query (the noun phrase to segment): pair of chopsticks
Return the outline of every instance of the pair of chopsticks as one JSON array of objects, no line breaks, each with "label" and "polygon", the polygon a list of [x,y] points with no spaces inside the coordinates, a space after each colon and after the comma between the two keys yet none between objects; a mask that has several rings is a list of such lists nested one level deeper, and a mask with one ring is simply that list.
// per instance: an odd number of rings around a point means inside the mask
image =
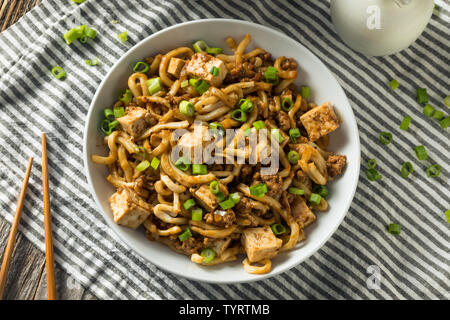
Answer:
[{"label": "pair of chopsticks", "polygon": [[[46,267],[47,275],[47,295],[49,300],[56,300],[56,294],[54,272],[53,250],[50,205],[48,178],[48,167],[47,158],[46,137],[43,132],[41,139],[42,147],[42,171],[43,193],[44,220],[45,236]],[[21,217],[21,213],[26,193],[29,178],[32,166],[33,158],[30,156],[26,171],[15,214],[12,224],[3,260],[0,271],[0,301],[2,299],[6,283],[7,276],[10,264],[18,228]]]}]

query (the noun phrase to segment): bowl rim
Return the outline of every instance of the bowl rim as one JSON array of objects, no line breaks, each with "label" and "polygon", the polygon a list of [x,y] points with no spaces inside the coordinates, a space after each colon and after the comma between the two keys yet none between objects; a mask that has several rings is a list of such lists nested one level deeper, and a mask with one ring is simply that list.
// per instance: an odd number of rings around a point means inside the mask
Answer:
[{"label": "bowl rim", "polygon": [[114,222],[108,219],[107,215],[102,206],[94,189],[92,179],[89,173],[89,164],[90,158],[87,153],[87,148],[88,140],[87,133],[94,107],[99,95],[106,83],[105,81],[116,68],[127,57],[131,55],[141,46],[146,42],[159,35],[170,30],[187,26],[192,24],[222,22],[231,23],[236,23],[245,26],[251,26],[276,35],[286,41],[293,42],[296,46],[300,46],[309,53],[312,59],[326,69],[338,85],[338,89],[345,99],[349,107],[350,111],[349,118],[353,119],[354,125],[354,130],[349,134],[353,134],[356,140],[355,146],[358,162],[360,162],[361,156],[359,133],[358,125],[352,108],[345,92],[336,77],[322,61],[304,45],[276,29],[256,23],[237,19],[217,18],[193,20],[170,26],[148,36],[137,43],[132,47],[112,65],[98,86],[90,104],[88,112],[86,117],[83,135],[83,147],[84,169],[85,174],[88,184],[88,188],[97,205],[106,223],[114,232],[123,243],[127,247],[140,257],[164,271],[168,272],[189,280],[193,280],[201,282],[219,284],[249,283],[266,279],[285,272],[297,266],[306,260],[312,255],[318,252],[336,231],[347,214],[356,192],[359,179],[360,169],[360,165],[358,165],[354,176],[352,180],[352,189],[349,195],[349,200],[345,205],[345,212],[339,219],[322,240],[317,244],[315,249],[306,254],[302,259],[289,263],[275,271],[260,275],[247,279],[240,280],[226,279],[209,280],[193,275],[167,269],[166,267],[157,261],[151,261],[141,253],[133,248],[128,241],[125,236],[115,230],[112,226]]}]

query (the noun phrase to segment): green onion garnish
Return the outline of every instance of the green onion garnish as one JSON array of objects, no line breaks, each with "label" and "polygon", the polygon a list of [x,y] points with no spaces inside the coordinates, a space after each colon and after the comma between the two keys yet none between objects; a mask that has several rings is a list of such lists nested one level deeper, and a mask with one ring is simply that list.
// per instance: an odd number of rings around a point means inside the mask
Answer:
[{"label": "green onion garnish", "polygon": [[265,183],[262,183],[254,185],[249,188],[250,192],[250,194],[256,196],[256,197],[260,197],[264,196],[264,194],[268,192],[268,189],[266,184]]},{"label": "green onion garnish", "polygon": [[234,120],[241,122],[245,122],[247,119],[245,112],[240,109],[236,109],[232,111],[231,116]]},{"label": "green onion garnish", "polygon": [[128,38],[128,36],[127,31],[125,31],[121,33],[117,36],[121,42],[126,42]]},{"label": "green onion garnish", "polygon": [[114,107],[113,111],[114,113],[114,117],[117,118],[123,117],[125,114],[125,112],[124,107]]},{"label": "green onion garnish", "polygon": [[257,120],[259,121],[255,121],[253,124],[253,127],[257,130],[259,130],[265,127],[265,122],[262,120]]},{"label": "green onion garnish", "polygon": [[204,258],[202,262],[207,264],[213,261],[215,257],[216,254],[214,250],[210,248],[206,248],[201,251],[201,256]]},{"label": "green onion garnish", "polygon": [[439,176],[441,171],[441,167],[439,165],[435,164],[436,165],[432,165],[427,168],[426,171],[428,177],[437,177]]},{"label": "green onion garnish", "polygon": [[401,130],[406,130],[408,129],[410,124],[412,120],[413,119],[409,116],[405,116],[402,121],[400,127]]},{"label": "green onion garnish", "polygon": [[153,169],[156,170],[158,169],[160,162],[160,160],[156,157],[154,157],[151,162],[151,164],[150,164]]},{"label": "green onion garnish", "polygon": [[195,109],[193,103],[191,102],[186,100],[182,100],[179,105],[179,111],[184,115],[192,117],[195,113]]},{"label": "green onion garnish", "polygon": [[189,168],[191,163],[189,159],[185,157],[179,157],[175,163],[175,166],[179,169],[183,171],[187,171]]},{"label": "green onion garnish", "polygon": [[138,61],[133,69],[134,72],[147,73],[149,69],[149,65],[147,63],[140,61],[139,62]]},{"label": "green onion garnish", "polygon": [[416,91],[416,98],[418,103],[420,104],[427,103],[429,101],[427,93],[427,89],[425,88],[418,88]]},{"label": "green onion garnish", "polygon": [[225,196],[223,192],[222,191],[218,191],[220,192],[217,194],[217,197],[218,201],[221,201],[225,200]]},{"label": "green onion garnish", "polygon": [[283,98],[281,104],[282,109],[287,112],[291,110],[293,106],[293,102],[291,98],[285,97],[287,98]]},{"label": "green onion garnish", "polygon": [[162,83],[160,77],[155,77],[157,78],[154,78],[147,80],[148,92],[149,90],[150,95],[152,95],[161,90],[162,88]]},{"label": "green onion garnish", "polygon": [[197,175],[204,175],[208,173],[207,170],[207,165],[203,164],[192,164],[192,174]]},{"label": "green onion garnish", "polygon": [[320,195],[324,198],[328,196],[329,192],[329,190],[327,186],[323,185],[315,185],[313,189],[314,193],[316,193]]},{"label": "green onion garnish", "polygon": [[450,210],[448,210],[445,212],[446,218],[448,223],[450,223]]},{"label": "green onion garnish", "polygon": [[299,138],[301,136],[300,132],[298,128],[292,128],[290,129],[289,130],[289,134],[290,138],[293,143],[296,143],[298,137]]},{"label": "green onion garnish", "polygon": [[401,226],[397,224],[389,224],[388,227],[388,232],[395,235],[399,235],[401,231]]},{"label": "green onion garnish", "polygon": [[436,110],[432,116],[432,118],[439,120],[441,120],[444,116],[444,112],[439,110]]},{"label": "green onion garnish", "polygon": [[302,189],[294,187],[290,187],[289,186],[288,191],[290,194],[299,195],[304,195],[305,193],[306,192]]},{"label": "green onion garnish", "polygon": [[185,80],[181,82],[180,87],[183,88],[187,87],[189,85],[189,81],[187,80]]},{"label": "green onion garnish", "polygon": [[381,179],[382,177],[378,172],[376,169],[370,168],[365,171],[366,175],[369,181],[376,181]]},{"label": "green onion garnish", "polygon": [[309,202],[315,205],[319,205],[321,201],[322,197],[321,195],[316,193],[312,193],[309,199]]},{"label": "green onion garnish", "polygon": [[205,52],[207,50],[208,46],[205,41],[201,40],[199,40],[193,43],[193,48],[196,53],[201,52]]},{"label": "green onion garnish", "polygon": [[226,210],[231,208],[235,206],[235,202],[231,199],[227,199],[227,200],[220,202],[219,205],[223,210]]},{"label": "green onion garnish", "polygon": [[96,59],[93,61],[89,59],[87,59],[86,58],[85,63],[90,66],[94,66],[98,65],[99,61],[98,58],[94,58]]},{"label": "green onion garnish", "polygon": [[368,162],[368,167],[372,169],[375,169],[377,164],[376,159],[369,159]]},{"label": "green onion garnish", "polygon": [[196,208],[192,210],[191,220],[196,221],[200,221],[202,220],[202,216],[203,212],[201,208]]},{"label": "green onion garnish", "polygon": [[221,49],[223,48],[209,48],[209,46],[206,50],[207,53],[210,54],[221,54],[223,50]]},{"label": "green onion garnish", "polygon": [[218,181],[213,181],[211,182],[210,183],[209,188],[211,193],[214,194],[218,194],[218,193],[220,190]]},{"label": "green onion garnish", "polygon": [[114,114],[112,109],[108,108],[104,109],[104,114],[105,118],[109,121],[113,121],[115,118]]},{"label": "green onion garnish", "polygon": [[250,112],[253,108],[253,102],[249,99],[241,99],[238,104],[238,105],[243,112]]},{"label": "green onion garnish", "polygon": [[220,72],[219,68],[218,68],[215,66],[213,66],[210,70],[209,72],[214,76],[218,76]]},{"label": "green onion garnish", "polygon": [[301,96],[306,99],[308,99],[310,95],[310,88],[307,86],[302,86],[300,90],[301,90]]},{"label": "green onion garnish", "polygon": [[448,107],[450,107],[450,96],[446,96],[444,99],[444,104]]},{"label": "green onion garnish", "polygon": [[123,89],[119,92],[119,96],[118,99],[123,102],[127,104],[132,101],[133,95],[131,91],[132,90],[127,89]]},{"label": "green onion garnish", "polygon": [[239,203],[239,202],[241,198],[238,192],[234,192],[236,193],[232,193],[229,195],[229,199],[233,201],[235,204]]},{"label": "green onion garnish", "polygon": [[194,88],[197,92],[201,95],[206,92],[209,88],[210,86],[207,81],[202,79],[203,80],[199,80],[195,81]]},{"label": "green onion garnish", "polygon": [[300,155],[296,151],[292,150],[290,151],[289,152],[287,156],[290,163],[294,165],[297,164],[300,159]]},{"label": "green onion garnish", "polygon": [[450,117],[447,117],[445,118],[440,121],[440,125],[443,129],[447,129],[450,125]]},{"label": "green onion garnish", "polygon": [[51,71],[52,75],[56,78],[58,79],[62,79],[62,78],[66,77],[66,73],[64,69],[62,67],[56,66],[51,69]]},{"label": "green onion garnish", "polygon": [[277,143],[282,143],[284,140],[284,138],[280,133],[279,129],[277,129],[273,128],[272,130],[271,128],[271,135],[279,142]]},{"label": "green onion garnish", "polygon": [[74,2],[78,4],[80,4],[84,2],[86,0],[71,0]]},{"label": "green onion garnish", "polygon": [[186,200],[183,205],[183,206],[185,210],[189,210],[192,207],[196,205],[196,203],[194,199],[193,198],[189,198],[191,199]]},{"label": "green onion garnish", "polygon": [[388,132],[381,132],[379,136],[379,140],[383,145],[387,145],[392,142],[392,134]]},{"label": "green onion garnish", "polygon": [[278,75],[277,74],[278,72],[276,68],[271,66],[269,66],[264,74],[266,82],[270,83],[274,85],[278,83],[279,81]]},{"label": "green onion garnish", "polygon": [[188,239],[192,236],[192,234],[189,228],[186,228],[183,233],[178,236],[179,240],[182,242],[186,241]]},{"label": "green onion garnish", "polygon": [[196,84],[198,80],[193,78],[189,79],[189,84],[195,88],[195,84]]},{"label": "green onion garnish", "polygon": [[398,88],[399,84],[397,80],[393,79],[394,80],[391,80],[389,84],[392,90],[396,90],[394,89]]},{"label": "green onion garnish", "polygon": [[272,230],[275,235],[280,235],[285,233],[286,232],[286,228],[283,225],[279,224],[273,224],[270,226]]},{"label": "green onion garnish", "polygon": [[223,125],[219,123],[215,122],[213,122],[209,124],[209,129],[211,129],[214,133],[218,135],[223,136],[225,135],[225,129]]},{"label": "green onion garnish", "polygon": [[84,31],[84,35],[92,39],[95,39],[97,34],[97,31],[96,30],[89,27],[86,27]]},{"label": "green onion garnish", "polygon": [[145,160],[143,161],[136,166],[136,170],[141,171],[139,172],[145,171],[149,166],[150,168],[150,162],[147,160]]},{"label": "green onion garnish", "polygon": [[423,115],[424,113],[427,117],[431,117],[433,114],[435,110],[430,104],[426,104],[423,109]]},{"label": "green onion garnish", "polygon": [[424,146],[422,145],[414,147],[414,149],[416,153],[417,158],[420,160],[427,160],[428,158],[427,152]]},{"label": "green onion garnish", "polygon": [[88,37],[85,35],[82,36],[82,37],[77,40],[81,41],[79,42],[83,44],[87,42],[88,41]]},{"label": "green onion garnish", "polygon": [[413,168],[412,164],[409,162],[404,162],[401,168],[401,176],[404,178],[406,178],[414,171]]},{"label": "green onion garnish", "polygon": [[84,25],[82,25],[71,29],[64,34],[63,37],[68,45],[70,45],[72,42],[85,36],[85,32],[86,26]]}]

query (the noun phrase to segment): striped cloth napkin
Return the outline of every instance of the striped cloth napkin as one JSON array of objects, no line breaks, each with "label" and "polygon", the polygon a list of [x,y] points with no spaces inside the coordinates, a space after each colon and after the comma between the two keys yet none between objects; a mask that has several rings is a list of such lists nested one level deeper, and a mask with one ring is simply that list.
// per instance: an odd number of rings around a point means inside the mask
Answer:
[{"label": "striped cloth napkin", "polygon": [[[287,299],[449,299],[450,285],[449,227],[444,212],[450,208],[450,135],[435,120],[425,117],[415,98],[415,88],[426,87],[432,105],[448,114],[450,110],[443,103],[443,98],[450,93],[450,38],[449,34],[450,6],[448,0],[436,1],[439,13],[434,15],[426,30],[413,46],[398,54],[381,58],[370,58],[352,51],[341,42],[331,23],[328,0],[286,1],[195,1],[187,0],[145,1],[131,0],[127,1],[89,0],[80,5],[68,0],[45,0],[0,36],[0,150],[1,216],[11,221],[27,157],[32,154],[36,159],[24,208],[21,231],[43,251],[44,247],[40,162],[40,132],[48,132],[49,166],[56,263],[101,299]],[[282,274],[266,280],[246,284],[226,285],[205,284],[176,277],[157,268],[125,247],[106,225],[88,190],[82,159],[82,135],[88,107],[99,83],[110,68],[127,50],[144,38],[171,25],[191,20],[219,17],[248,20],[277,29],[303,44],[322,60],[335,75],[344,89],[354,110],[360,130],[362,165],[360,181],[353,203],[341,226],[323,248],[302,264]],[[68,47],[61,36],[77,22],[98,29],[99,36],[83,45],[77,42]],[[376,158],[382,180],[370,183],[365,174],[367,159]],[[400,176],[400,166],[409,160],[416,168],[412,178],[404,179]],[[417,145],[426,145],[430,161],[419,162],[412,148]],[[433,163],[441,164],[442,170],[439,178],[427,178],[425,168]],[[378,136],[381,131],[390,131],[394,136],[393,142],[386,147],[379,143]],[[53,78],[50,71],[56,65],[63,67],[69,76],[63,81]],[[386,231],[386,226],[393,222],[402,225],[402,234],[395,236]],[[406,114],[413,118],[409,131],[401,131],[398,126]],[[395,77],[401,86],[393,92],[387,83]],[[128,30],[128,43],[119,42],[117,34]],[[96,58],[101,62],[99,66],[87,66],[83,60]]]}]

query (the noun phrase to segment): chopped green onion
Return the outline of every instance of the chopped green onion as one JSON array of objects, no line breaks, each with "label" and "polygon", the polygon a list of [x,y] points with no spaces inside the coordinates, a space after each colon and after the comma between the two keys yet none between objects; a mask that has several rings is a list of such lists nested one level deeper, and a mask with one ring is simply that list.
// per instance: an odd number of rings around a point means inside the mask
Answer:
[{"label": "chopped green onion", "polygon": [[388,232],[395,235],[399,235],[401,231],[401,226],[397,224],[389,224],[388,227]]},{"label": "chopped green onion", "polygon": [[428,177],[437,177],[439,176],[441,171],[441,167],[439,165],[435,164],[436,165],[429,166],[426,170],[426,172]]},{"label": "chopped green onion", "polygon": [[111,122],[106,119],[103,119],[101,123],[101,125],[100,127],[102,131],[105,135],[110,135],[112,131],[109,125],[110,123]]},{"label": "chopped green onion", "polygon": [[229,196],[229,199],[233,201],[235,204],[239,203],[239,202],[241,198],[239,193],[237,192],[233,193],[232,192]]},{"label": "chopped green onion", "polygon": [[210,69],[209,73],[210,71],[210,75],[211,73],[214,77],[219,75],[220,71],[218,67],[214,66]]},{"label": "chopped green onion", "polygon": [[445,118],[440,121],[440,125],[443,129],[447,129],[450,125],[450,117],[447,117]]},{"label": "chopped green onion", "polygon": [[288,156],[287,156],[290,163],[294,165],[297,164],[300,159],[300,155],[296,151],[292,150],[290,152],[289,150]]},{"label": "chopped green onion", "polygon": [[83,36],[79,38],[80,43],[84,44],[85,43],[88,41],[88,37],[85,35],[83,35]]},{"label": "chopped green onion", "polygon": [[201,256],[203,257],[203,261],[202,262],[207,264],[213,261],[215,257],[216,254],[214,250],[210,248],[206,248],[201,251]]},{"label": "chopped green onion", "polygon": [[191,163],[189,159],[185,157],[179,157],[175,163],[175,166],[179,169],[183,171],[187,171],[188,170]]},{"label": "chopped green onion", "polygon": [[277,143],[282,143],[284,140],[284,138],[280,133],[279,129],[277,129],[273,128],[272,130],[271,128],[271,135],[279,142]]},{"label": "chopped green onion", "polygon": [[220,192],[217,194],[217,197],[218,201],[221,201],[225,200],[225,196],[223,192],[222,191],[218,191]]},{"label": "chopped green onion", "polygon": [[219,205],[223,210],[226,210],[231,208],[235,206],[235,202],[231,199],[227,199],[227,200],[220,202]]},{"label": "chopped green onion", "polygon": [[223,50],[222,48],[209,48],[209,46],[206,50],[207,53],[210,54],[221,54]]},{"label": "chopped green onion", "polygon": [[74,41],[81,38],[81,37],[85,36],[85,30],[86,26],[84,25],[82,25],[71,29],[64,34],[63,37],[68,45],[69,45]]},{"label": "chopped green onion", "polygon": [[316,193],[312,193],[309,199],[309,202],[315,205],[319,205],[321,201],[322,197],[321,195]]},{"label": "chopped green onion", "polygon": [[161,90],[162,88],[162,83],[160,77],[155,77],[157,78],[154,78],[147,80],[148,92],[149,90],[150,95],[152,95]]},{"label": "chopped green onion", "polygon": [[300,132],[298,128],[292,128],[290,129],[289,130],[289,134],[290,138],[293,143],[296,143],[298,137],[299,138],[301,136]]},{"label": "chopped green onion", "polygon": [[444,112],[442,111],[436,110],[432,116],[432,118],[439,120],[441,120],[444,116]]},{"label": "chopped green onion", "polygon": [[388,132],[381,132],[379,136],[379,140],[383,145],[387,145],[391,143],[392,141],[392,134]]},{"label": "chopped green onion", "polygon": [[435,110],[430,104],[426,104],[423,109],[423,113],[428,117],[431,117],[433,114]]},{"label": "chopped green onion", "polygon": [[299,195],[304,195],[305,193],[306,192],[302,189],[294,187],[290,187],[289,186],[288,191],[290,194]]},{"label": "chopped green onion", "polygon": [[189,85],[189,81],[187,80],[185,80],[181,82],[180,87],[183,88],[187,87]]},{"label": "chopped green onion", "polygon": [[183,233],[178,236],[179,240],[182,242],[186,241],[188,239],[192,236],[192,234],[189,228],[186,228]]},{"label": "chopped green onion", "polygon": [[445,212],[446,218],[448,223],[450,223],[450,210],[448,210]]},{"label": "chopped green onion", "polygon": [[444,104],[448,107],[450,107],[450,96],[446,96],[444,99]]},{"label": "chopped green onion", "polygon": [[412,120],[413,119],[409,116],[405,116],[402,121],[400,127],[401,130],[406,130],[408,129],[410,124]]},{"label": "chopped green onion", "polygon": [[71,0],[74,2],[78,4],[80,4],[84,2],[86,0]]},{"label": "chopped green onion", "polygon": [[263,120],[259,120],[253,123],[253,127],[257,130],[259,130],[265,127],[266,126],[264,121]]},{"label": "chopped green onion", "polygon": [[207,165],[203,164],[192,164],[192,174],[197,175],[204,175],[208,173],[207,170]]},{"label": "chopped green onion", "polygon": [[223,125],[219,123],[215,122],[213,122],[209,124],[209,129],[213,130],[214,133],[218,135],[223,136],[225,135],[225,129]]},{"label": "chopped green onion", "polygon": [[90,66],[94,66],[98,65],[99,61],[98,58],[95,58],[95,61],[89,60],[91,59],[87,59],[86,58],[85,63]]},{"label": "chopped green onion", "polygon": [[139,62],[138,61],[133,69],[134,72],[147,73],[149,69],[149,65],[147,63],[140,61]]},{"label": "chopped green onion", "polygon": [[420,160],[427,160],[428,158],[427,152],[424,146],[422,145],[414,147],[414,149],[416,153],[417,158]]},{"label": "chopped green onion", "polygon": [[149,166],[150,168],[150,162],[147,160],[145,160],[143,161],[136,166],[136,170],[141,171],[139,172],[145,171]]},{"label": "chopped green onion", "polygon": [[197,80],[194,85],[194,89],[201,95],[206,92],[209,88],[210,86],[207,81],[202,79],[203,80]]},{"label": "chopped green onion", "polygon": [[376,169],[370,168],[365,171],[366,175],[370,182],[371,181],[376,181],[382,179],[382,177],[378,172]]},{"label": "chopped green onion", "polygon": [[105,118],[109,121],[113,121],[115,118],[114,114],[112,109],[108,108],[104,109],[104,114]]},{"label": "chopped green onion", "polygon": [[241,122],[245,122],[247,119],[245,112],[240,109],[236,109],[232,111],[231,116],[234,120]]},{"label": "chopped green onion", "polygon": [[427,89],[425,88],[417,88],[416,93],[416,98],[418,103],[420,104],[427,103],[429,101],[427,93]]},{"label": "chopped green onion", "polygon": [[114,117],[117,118],[123,117],[125,114],[125,112],[124,107],[114,107],[113,111],[114,113]]},{"label": "chopped green onion", "polygon": [[275,235],[280,235],[285,233],[286,231],[286,229],[283,225],[279,224],[273,224],[269,227],[271,227],[271,229]]},{"label": "chopped green onion", "polygon": [[189,80],[189,84],[194,87],[195,87],[195,86],[198,81],[197,79],[192,78],[190,79]]},{"label": "chopped green onion", "polygon": [[301,96],[306,99],[308,99],[310,95],[310,88],[307,86],[303,86],[300,88],[301,92]]},{"label": "chopped green onion", "polygon": [[92,39],[95,39],[96,38],[97,32],[96,30],[89,27],[86,27],[84,33],[84,35]]},{"label": "chopped green onion", "polygon": [[241,99],[238,104],[238,105],[243,112],[250,112],[253,108],[253,102],[249,99]]},{"label": "chopped green onion", "polygon": [[406,178],[414,171],[413,168],[412,164],[409,162],[404,162],[401,168],[401,176],[404,178]]},{"label": "chopped green onion", "polygon": [[327,186],[323,185],[315,185],[313,189],[314,193],[316,193],[320,195],[324,198],[328,196],[329,192],[329,190]]},{"label": "chopped green onion", "polygon": [[389,84],[390,84],[391,89],[394,90],[398,88],[399,84],[397,80],[393,79],[394,80],[391,80]]},{"label": "chopped green onion", "polygon": [[203,210],[200,208],[196,208],[192,210],[191,220],[196,221],[201,221],[202,219]]},{"label": "chopped green onion", "polygon": [[[113,24],[117,24],[118,22],[118,20],[111,20],[112,25]],[[83,1],[84,1],[85,0],[83,0]]]},{"label": "chopped green onion", "polygon": [[264,74],[266,82],[273,84],[273,85],[278,84],[279,80],[278,74],[278,71],[275,67],[269,66]]},{"label": "chopped green onion", "polygon": [[287,98],[283,98],[281,104],[282,109],[287,112],[291,110],[294,104],[291,98],[285,97]]},{"label": "chopped green onion", "polygon": [[254,185],[249,188],[250,192],[250,194],[256,196],[256,197],[260,197],[264,196],[264,194],[268,192],[268,189],[266,184],[265,183],[262,183]]},{"label": "chopped green onion", "polygon": [[192,117],[195,113],[195,109],[193,103],[191,102],[186,100],[182,100],[179,105],[179,111],[184,115]]},{"label": "chopped green onion", "polygon": [[119,93],[119,97],[118,99],[123,102],[127,104],[127,103],[131,102],[131,101],[133,97],[132,91],[128,89],[122,89]]},{"label": "chopped green onion", "polygon": [[196,203],[194,199],[193,198],[189,198],[191,199],[186,200],[183,205],[183,206],[185,210],[189,210],[192,207],[196,205]]},{"label": "chopped green onion", "polygon": [[118,35],[119,40],[122,42],[126,42],[128,40],[128,36],[127,31],[125,31],[119,34]]},{"label": "chopped green onion", "polygon": [[193,48],[196,53],[201,52],[205,52],[207,50],[208,46],[205,41],[201,40],[199,40],[193,43]]},{"label": "chopped green onion", "polygon": [[62,79],[62,78],[66,77],[66,73],[64,69],[62,67],[56,66],[51,69],[51,71],[52,75],[56,78],[58,79]]},{"label": "chopped green onion", "polygon": [[160,162],[160,160],[156,157],[154,157],[151,162],[151,164],[150,164],[153,169],[156,170],[158,169]]},{"label": "chopped green onion", "polygon": [[377,162],[376,164],[376,159],[369,159],[368,162],[368,167],[374,169],[376,168]]},{"label": "chopped green onion", "polygon": [[218,194],[220,190],[218,181],[213,180],[215,181],[210,182],[209,188],[211,193],[214,194]]}]

